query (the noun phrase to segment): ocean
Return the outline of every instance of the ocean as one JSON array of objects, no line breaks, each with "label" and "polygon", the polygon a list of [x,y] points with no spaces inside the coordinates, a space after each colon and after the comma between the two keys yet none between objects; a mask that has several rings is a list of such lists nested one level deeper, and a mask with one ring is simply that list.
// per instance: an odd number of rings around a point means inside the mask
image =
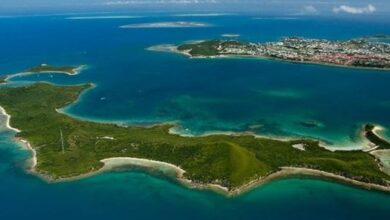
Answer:
[{"label": "ocean", "polygon": [[[178,44],[192,40],[221,39],[223,34],[239,34],[238,40],[257,42],[275,41],[287,36],[344,40],[378,34],[390,34],[390,21],[378,19],[362,20],[355,18],[291,17],[263,17],[248,15],[233,15],[202,17],[178,17],[167,15],[150,14],[134,17],[130,14],[121,14],[120,17],[93,17],[69,19],[67,15],[6,17],[0,19],[0,75],[16,73],[29,67],[44,63],[56,65],[88,65],[87,69],[77,76],[55,75],[37,75],[15,78],[9,83],[17,85],[37,81],[46,81],[63,85],[91,82],[98,86],[82,95],[79,102],[64,109],[68,114],[90,120],[142,125],[170,122],[177,123],[177,132],[190,135],[200,135],[212,132],[253,132],[260,135],[282,138],[310,137],[321,140],[329,147],[340,149],[360,148],[362,144],[359,132],[364,123],[371,122],[390,129],[390,94],[388,90],[390,71],[365,70],[254,59],[190,59],[176,54],[150,51],[145,48],[161,44]],[[157,173],[147,173],[140,170],[116,171],[76,181],[53,184],[49,184],[25,172],[30,153],[13,140],[13,133],[2,126],[0,134],[0,219],[38,218],[43,219],[67,219],[72,218],[105,219],[109,218],[138,219],[287,219],[360,219],[389,218],[390,196],[386,193],[364,190],[342,184],[310,178],[289,178],[272,182],[235,198],[227,198],[214,192],[189,189]],[[209,27],[189,28],[118,28],[122,25],[182,21],[208,23]],[[382,135],[390,137],[390,133],[386,129]],[[308,123],[319,126],[304,126]]]}]

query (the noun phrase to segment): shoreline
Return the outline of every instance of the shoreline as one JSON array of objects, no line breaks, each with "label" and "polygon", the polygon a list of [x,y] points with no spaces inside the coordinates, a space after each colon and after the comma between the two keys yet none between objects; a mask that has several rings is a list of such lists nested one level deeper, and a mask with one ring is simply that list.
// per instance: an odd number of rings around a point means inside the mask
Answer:
[{"label": "shoreline", "polygon": [[273,181],[275,180],[292,177],[316,177],[321,179],[325,179],[332,180],[337,183],[337,182],[346,184],[350,186],[361,188],[369,190],[376,190],[384,192],[390,192],[390,186],[384,186],[376,184],[368,183],[363,182],[339,175],[319,170],[306,168],[292,167],[280,167],[281,170],[264,177],[261,177],[250,182],[242,186],[232,190],[229,194],[231,196],[236,196],[241,195],[254,189],[258,187]]},{"label": "shoreline", "polygon": [[[284,62],[292,64],[298,64],[311,65],[324,66],[338,68],[346,68],[360,70],[369,70],[382,71],[387,72],[385,71],[390,71],[390,68],[384,68],[357,66],[345,65],[328,63],[311,61],[299,61],[286,59],[269,57],[267,56],[242,55],[225,55],[205,56],[194,56],[186,52],[181,54],[188,56],[192,59],[234,59],[241,58],[258,59],[272,61]],[[178,52],[181,53],[181,51]]]},{"label": "shoreline", "polygon": [[146,49],[151,51],[164,52],[168,52],[175,53],[183,55],[192,59],[223,59],[246,58],[266,60],[274,61],[285,62],[293,64],[299,64],[318,65],[332,67],[343,68],[347,68],[361,70],[367,70],[386,71],[390,71],[390,68],[384,68],[357,66],[345,65],[328,63],[311,61],[298,61],[286,59],[270,57],[268,56],[244,55],[238,55],[230,54],[206,56],[194,56],[190,54],[190,50],[188,51],[182,51],[178,50],[179,45],[168,44],[164,45],[160,45],[152,46]]},{"label": "shoreline", "polygon": [[[30,161],[29,172],[39,177],[49,183],[63,182],[77,180],[107,172],[109,172],[117,168],[131,165],[143,168],[149,168],[154,169],[163,167],[175,172],[175,179],[181,184],[192,189],[203,189],[210,190],[221,193],[229,197],[238,196],[273,180],[279,179],[287,177],[300,176],[317,177],[330,179],[354,186],[359,186],[360,188],[380,190],[386,192],[390,192],[390,186],[385,186],[362,182],[339,175],[319,170],[305,168],[289,167],[280,167],[281,170],[253,180],[241,186],[229,190],[228,188],[214,183],[196,183],[184,177],[185,170],[173,164],[165,162],[139,158],[123,157],[119,157],[107,158],[100,160],[104,165],[100,169],[76,176],[54,179],[47,175],[38,171],[36,168],[38,160],[36,151],[28,141],[21,138],[16,137],[26,148],[32,152],[32,156]],[[11,117],[0,105],[0,114],[3,114],[6,118],[6,122],[5,124],[7,128],[17,133],[22,132],[18,129],[14,128],[10,125]],[[241,133],[231,133],[231,135],[244,135]]]},{"label": "shoreline", "polygon": [[165,52],[178,54],[183,55],[187,57],[194,58],[189,52],[191,51],[182,51],[178,50],[178,46],[173,44],[163,44],[161,45],[157,45],[146,48],[146,50],[150,51],[159,52]]},{"label": "shoreline", "polygon": [[64,74],[70,76],[74,76],[80,74],[81,72],[82,71],[87,68],[87,65],[81,65],[73,69],[74,73],[72,73],[65,71],[48,71],[30,72],[28,71],[24,72],[20,72],[13,74],[7,75],[4,80],[5,83],[11,79],[15,78],[16,77],[21,77],[33,75],[38,74],[51,74],[49,73],[58,74]]},{"label": "shoreline", "polygon": [[[285,178],[301,177],[316,178],[329,181],[335,183],[344,184],[351,187],[355,187],[359,189],[374,190],[390,193],[390,186],[384,186],[376,184],[368,183],[363,182],[339,175],[324,171],[309,168],[289,167],[281,167],[279,171],[273,173],[267,176],[260,177],[249,182],[243,185],[230,190],[226,187],[213,183],[196,183],[184,177],[186,171],[176,165],[165,162],[147,159],[127,157],[115,157],[100,160],[104,163],[104,166],[98,170],[93,172],[73,177],[57,179],[58,180],[51,180],[44,177],[49,183],[58,183],[78,180],[89,177],[109,172],[122,167],[131,166],[141,168],[144,172],[149,173],[148,169],[157,170],[164,168],[175,173],[173,180],[179,184],[190,189],[203,190],[209,190],[223,195],[227,197],[235,197],[240,196],[266,184],[270,183],[275,180],[279,180]],[[173,176],[163,174],[169,178]]]},{"label": "shoreline", "polygon": [[[37,154],[36,151],[31,145],[28,141],[21,138],[14,137],[15,139],[21,143],[23,147],[32,152],[32,156],[30,159],[31,164],[28,170],[34,174],[40,175],[37,171],[36,173],[37,158]],[[10,125],[11,117],[5,110],[1,105],[0,107],[0,114],[4,115],[6,119],[6,123],[5,124],[7,129],[8,129],[16,133],[20,133],[22,131],[18,129],[13,127]]]},{"label": "shoreline", "polygon": [[[352,151],[359,150],[366,151],[371,149],[364,145],[369,143],[364,136],[356,144],[358,145],[344,145],[341,147],[336,147],[324,139],[304,135],[290,136],[266,135],[258,134],[252,131],[209,131],[199,135],[190,134],[182,133],[176,128],[180,128],[180,125],[176,123],[167,123],[168,125],[172,125],[174,126],[168,130],[170,134],[178,135],[184,137],[206,137],[216,135],[239,136],[253,136],[254,138],[265,139],[269,139],[283,141],[289,141],[308,140],[319,141],[319,146],[327,150],[332,152],[339,151]],[[160,125],[159,123],[154,126]],[[359,145],[361,147],[355,147]]]},{"label": "shoreline", "polygon": [[387,130],[383,127],[378,125],[374,125],[374,128],[372,130],[373,133],[377,136],[385,140],[385,138],[380,135],[379,132]]},{"label": "shoreline", "polygon": [[4,115],[6,119],[6,128],[8,128],[8,129],[13,131],[17,133],[22,132],[19,129],[15,128],[13,128],[10,124],[11,117],[5,110],[1,105],[0,108],[0,114]]},{"label": "shoreline", "polygon": [[[373,151],[379,148],[382,148],[383,146],[382,147],[383,143],[385,145],[388,145],[383,148],[389,148],[390,146],[390,144],[387,139],[379,134],[380,131],[384,131],[385,129],[384,127],[374,124],[367,124],[363,127],[361,135],[369,142],[369,146],[372,147],[366,151],[368,152]],[[367,128],[367,126],[372,126],[371,128]],[[371,136],[373,135],[374,137]]]},{"label": "shoreline", "polygon": [[[368,140],[370,144],[372,147],[368,150],[366,151],[368,152],[379,161],[381,171],[387,174],[388,175],[390,175],[390,166],[386,164],[386,158],[381,154],[384,153],[384,154],[389,153],[390,155],[390,149],[380,149],[380,146],[369,140]],[[371,130],[372,133],[377,137],[382,140],[387,142],[387,139],[383,137],[378,133],[385,130],[387,130],[383,127],[378,125],[373,124],[373,128]],[[368,132],[363,130],[362,134],[365,138]]]},{"label": "shoreline", "polygon": [[[254,189],[260,186],[278,179],[297,176],[318,177],[338,181],[353,186],[370,190],[377,190],[385,192],[390,192],[390,186],[384,186],[362,182],[339,175],[319,170],[305,168],[289,167],[280,167],[281,170],[266,176],[255,179],[239,187],[230,190],[223,186],[212,183],[195,183],[184,177],[186,171],[179,167],[173,164],[165,162],[141,158],[123,157],[117,157],[107,158],[99,160],[104,164],[102,168],[91,172],[72,177],[53,179],[48,176],[43,174],[36,170],[37,160],[37,152],[28,141],[20,138],[15,138],[18,140],[30,151],[33,153],[30,162],[30,166],[28,170],[30,173],[39,177],[49,183],[57,183],[78,180],[111,171],[124,166],[133,166],[141,168],[152,169],[164,168],[175,172],[175,180],[182,185],[191,189],[207,190],[211,190],[215,192],[220,193],[228,197],[233,197],[241,195]],[[6,127],[11,130],[17,133],[22,132],[9,124],[11,116],[7,114],[5,110],[0,105],[0,114],[3,114],[6,118]]]},{"label": "shoreline", "polygon": [[[346,68],[360,70],[370,70],[381,71],[387,72],[385,71],[390,71],[390,68],[365,67],[364,66],[358,67],[360,66],[345,65],[328,63],[311,61],[299,61],[286,59],[269,57],[270,56],[266,56],[244,55],[226,55],[204,56],[193,56],[189,54],[190,58],[195,59],[230,59],[241,58],[258,59],[272,61],[284,62],[292,64],[301,64],[310,65],[325,66],[339,68]],[[184,53],[182,54],[186,54],[188,53]]]},{"label": "shoreline", "polygon": [[[320,147],[333,152],[336,151],[349,151],[356,150],[371,151],[376,149],[368,146],[363,146],[363,144],[372,143],[370,142],[365,142],[365,137],[362,133],[363,140],[361,140],[362,147],[358,148],[354,146],[335,147],[324,140],[303,135],[299,136],[289,136],[267,135],[261,135],[251,131],[209,131],[199,135],[189,134],[183,133],[177,128],[180,128],[180,122],[176,121],[154,122],[152,121],[145,124],[143,123],[125,122],[124,124],[122,120],[117,121],[97,119],[98,118],[92,118],[74,115],[66,111],[67,108],[76,104],[81,101],[84,93],[98,86],[94,83],[90,83],[91,87],[85,91],[79,96],[77,100],[70,105],[56,110],[56,112],[84,121],[89,121],[97,123],[112,124],[122,127],[134,126],[135,127],[151,127],[168,125],[172,127],[168,130],[169,134],[178,135],[184,137],[205,137],[215,135],[240,136],[245,135],[252,136],[256,138],[262,138],[285,141],[294,141],[302,139],[307,140],[314,140],[319,142]],[[386,129],[379,126],[378,131]],[[13,130],[15,128],[8,127]],[[85,67],[86,65],[80,66]]]}]

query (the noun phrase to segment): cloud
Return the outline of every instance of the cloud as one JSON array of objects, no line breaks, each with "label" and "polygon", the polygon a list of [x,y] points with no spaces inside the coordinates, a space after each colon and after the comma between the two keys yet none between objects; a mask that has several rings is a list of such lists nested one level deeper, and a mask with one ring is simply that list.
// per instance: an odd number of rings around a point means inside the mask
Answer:
[{"label": "cloud", "polygon": [[346,5],[342,5],[338,7],[333,8],[333,12],[336,13],[340,13],[340,12],[344,13],[355,14],[370,14],[376,11],[376,7],[374,5],[370,4],[365,7],[355,7]]},{"label": "cloud", "polygon": [[318,12],[318,11],[313,5],[309,5],[304,7],[304,12],[309,13],[313,13],[313,14]]},{"label": "cloud", "polygon": [[124,0],[126,1],[120,0],[122,1],[110,1],[102,3],[105,5],[109,5],[113,6],[118,5],[137,5],[164,4],[183,4],[181,5],[190,4],[214,4],[219,2],[216,0]]}]

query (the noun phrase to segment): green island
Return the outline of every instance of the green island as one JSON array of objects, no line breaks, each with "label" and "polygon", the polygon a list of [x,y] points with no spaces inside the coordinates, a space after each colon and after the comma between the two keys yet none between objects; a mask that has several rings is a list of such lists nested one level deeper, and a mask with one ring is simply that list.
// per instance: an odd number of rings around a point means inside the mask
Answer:
[{"label": "green island", "polygon": [[0,105],[10,117],[9,125],[18,130],[15,137],[28,143],[35,153],[36,163],[33,168],[35,172],[52,181],[77,177],[101,170],[105,164],[101,161],[108,158],[124,157],[145,159],[164,162],[177,166],[186,171],[181,178],[188,180],[193,184],[203,185],[214,184],[225,187],[228,193],[236,191],[254,181],[260,181],[279,172],[285,167],[307,169],[328,173],[325,177],[334,179],[335,175],[345,178],[347,182],[369,188],[379,188],[389,192],[390,184],[390,176],[382,171],[380,161],[370,153],[359,150],[349,151],[331,151],[321,147],[319,141],[306,139],[286,141],[257,137],[247,134],[225,135],[215,135],[192,137],[186,137],[168,132],[174,125],[163,124],[150,127],[130,126],[126,127],[107,123],[100,123],[77,119],[62,113],[58,110],[75,102],[82,93],[94,86],[89,84],[70,86],[59,86],[46,83],[35,83],[35,84],[16,87],[0,87]]},{"label": "green island", "polygon": [[[341,41],[333,41],[322,39],[306,39],[298,37],[288,37],[278,42],[260,43],[255,43],[232,40],[211,40],[193,43],[189,43],[178,46],[175,51],[192,57],[220,57],[233,56],[258,57],[282,60],[286,61],[302,63],[312,63],[345,67],[371,68],[373,69],[390,70],[390,44],[385,42],[375,41],[370,41],[366,38]],[[383,39],[383,36],[377,39]]]},{"label": "green island", "polygon": [[9,80],[16,77],[20,77],[37,74],[42,74],[40,73],[47,74],[58,74],[77,75],[84,67],[83,65],[77,66],[57,66],[45,64],[41,64],[27,69],[21,72],[4,76],[0,76],[0,84],[5,83]]},{"label": "green island", "polygon": [[37,66],[29,68],[22,72],[34,73],[53,72],[58,72],[65,73],[70,75],[74,75],[78,73],[80,67],[74,66],[55,66],[44,64],[42,64]]}]

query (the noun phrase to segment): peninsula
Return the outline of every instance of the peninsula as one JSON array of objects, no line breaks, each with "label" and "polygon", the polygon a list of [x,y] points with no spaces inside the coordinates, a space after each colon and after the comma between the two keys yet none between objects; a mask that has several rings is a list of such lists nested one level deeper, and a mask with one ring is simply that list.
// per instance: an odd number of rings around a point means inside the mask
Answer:
[{"label": "peninsula", "polygon": [[376,132],[377,129],[378,131],[378,127],[374,125],[370,124],[368,124],[364,126],[364,135],[375,147],[375,149],[382,150],[389,150],[390,148],[390,142],[379,136]]},{"label": "peninsula", "polygon": [[37,66],[29,68],[23,72],[39,73],[46,72],[58,72],[65,73],[69,75],[74,75],[78,73],[81,67],[82,66],[55,66],[44,64],[42,64]]},{"label": "peninsula", "polygon": [[121,126],[114,124],[85,121],[73,118],[58,110],[76,101],[82,92],[91,89],[92,85],[59,86],[46,83],[36,83],[31,85],[16,87],[0,87],[0,105],[9,117],[9,127],[16,131],[16,137],[29,145],[34,153],[35,160],[32,170],[51,181],[56,181],[91,174],[103,169],[110,158],[122,161],[132,158],[142,163],[148,160],[148,164],[167,164],[178,169],[177,178],[193,186],[202,187],[216,185],[220,187],[230,194],[237,194],[256,185],[282,176],[295,175],[309,175],[329,178],[369,188],[390,191],[390,176],[382,171],[381,161],[371,153],[358,150],[352,151],[331,151],[321,147],[318,141],[306,139],[286,141],[257,137],[247,134],[225,135],[214,135],[194,137],[186,137],[170,133],[170,129],[175,125],[162,124],[151,127]]},{"label": "peninsula", "polygon": [[232,56],[261,57],[303,63],[312,63],[341,66],[346,67],[371,68],[378,69],[390,70],[390,44],[383,42],[374,42],[363,39],[359,39],[343,41],[333,41],[321,39],[307,39],[296,37],[288,37],[279,42],[263,43],[250,43],[233,40],[212,40],[185,44],[178,46],[176,51],[189,56],[197,58],[204,57],[221,57]]},{"label": "peninsula", "polygon": [[28,76],[28,75],[39,74],[59,74],[76,75],[85,67],[84,65],[76,66],[57,66],[45,64],[41,64],[27,69],[23,71],[18,73],[12,74],[2,77],[0,77],[0,83],[4,83],[10,79],[17,77]]}]

